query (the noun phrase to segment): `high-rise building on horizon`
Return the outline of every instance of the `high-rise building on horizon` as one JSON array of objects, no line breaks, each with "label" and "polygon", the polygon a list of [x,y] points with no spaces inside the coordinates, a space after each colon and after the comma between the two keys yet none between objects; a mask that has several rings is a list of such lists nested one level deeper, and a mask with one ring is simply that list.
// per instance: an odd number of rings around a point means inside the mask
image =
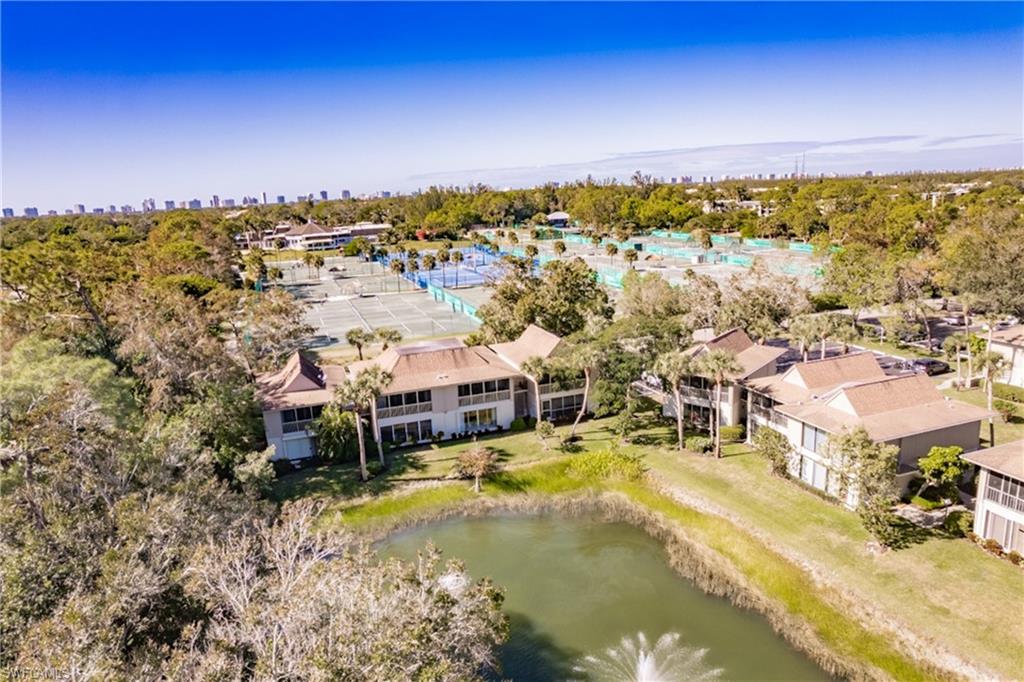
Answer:
[{"label": "high-rise building on horizon", "polygon": [[278,204],[284,204],[285,202],[285,196],[283,195],[277,195],[276,199]]},{"label": "high-rise building on horizon", "polygon": [[25,217],[38,217],[39,213],[37,207],[26,207],[24,210]]},{"label": "high-rise building on horizon", "polygon": [[102,207],[98,207],[93,209],[93,214],[97,215],[101,215],[104,213],[104,209]]},{"label": "high-rise building on horizon", "polygon": [[64,213],[66,214],[64,215],[73,215],[73,213],[74,213],[72,209],[65,209]]},{"label": "high-rise building on horizon", "polygon": [[175,202],[172,200],[165,200],[164,202],[165,210],[169,211],[175,209]]},{"label": "high-rise building on horizon", "polygon": [[211,207],[215,208],[219,208],[220,206],[220,199],[218,195],[212,195],[211,200]]},{"label": "high-rise building on horizon", "polygon": [[47,215],[54,216],[58,215],[58,212],[55,210],[51,209],[47,211]]},{"label": "high-rise building on horizon", "polygon": [[224,207],[229,208],[234,208],[235,206],[235,200],[232,198],[224,198],[223,203]]},{"label": "high-rise building on horizon", "polygon": [[347,189],[343,189],[341,193],[341,197],[344,201],[345,200],[351,199],[351,191]]},{"label": "high-rise building on horizon", "polygon": [[143,200],[142,205],[142,212],[148,212],[155,211],[155,198],[148,198]]},{"label": "high-rise building on horizon", "polygon": [[321,190],[320,193],[320,199],[323,200],[328,200],[328,194],[327,190]]},{"label": "high-rise building on horizon", "polygon": [[84,214],[86,213],[86,209],[84,204],[76,204],[74,208],[75,213],[80,214]]},{"label": "high-rise building on horizon", "polygon": [[261,194],[262,202],[263,206],[267,204],[267,196],[265,191],[264,190]]},{"label": "high-rise building on horizon", "polygon": [[201,201],[197,199],[193,199],[188,201],[187,208],[191,210],[197,210],[202,208]]},{"label": "high-rise building on horizon", "polygon": [[109,205],[108,208],[110,213],[117,213],[117,207],[114,205]]},{"label": "high-rise building on horizon", "polygon": [[14,210],[11,208],[3,208],[2,211],[2,216],[5,218],[10,218],[14,217]]}]

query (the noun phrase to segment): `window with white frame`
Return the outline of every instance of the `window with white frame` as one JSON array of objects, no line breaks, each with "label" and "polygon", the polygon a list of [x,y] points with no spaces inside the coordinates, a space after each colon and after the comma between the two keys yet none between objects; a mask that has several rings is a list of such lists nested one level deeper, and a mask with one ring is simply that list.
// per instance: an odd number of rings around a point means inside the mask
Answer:
[{"label": "window with white frame", "polygon": [[497,426],[496,409],[492,408],[484,408],[486,409],[468,410],[462,414],[462,421],[463,429],[468,432],[484,429]]},{"label": "window with white frame", "polygon": [[828,438],[828,433],[821,429],[812,426],[808,424],[803,424],[801,444],[803,448],[814,452],[823,455],[827,454]]},{"label": "window with white frame", "polygon": [[985,495],[987,499],[1019,512],[1024,512],[1024,483],[993,471],[989,471]]},{"label": "window with white frame", "polygon": [[427,403],[431,402],[432,396],[430,390],[422,390],[403,393],[397,393],[378,397],[377,402],[377,407],[381,409],[395,407],[408,406]]},{"label": "window with white frame", "polygon": [[312,421],[320,416],[323,405],[315,405],[317,406],[301,407],[281,411],[283,433],[292,433],[302,431],[307,429]]},{"label": "window with white frame", "polygon": [[457,389],[459,406],[466,406],[506,400],[511,397],[510,391],[511,385],[510,379],[505,378],[459,385]]},{"label": "window with white frame", "polygon": [[583,397],[581,393],[571,395],[555,397],[542,402],[542,418],[548,420],[557,420],[577,415],[583,404]]},{"label": "window with white frame", "polygon": [[462,397],[480,395],[502,391],[509,390],[510,386],[510,379],[498,379],[487,381],[458,385],[458,396]]},{"label": "window with white frame", "polygon": [[428,440],[432,437],[432,424],[431,420],[422,420],[420,421],[413,421],[402,424],[395,424],[380,427],[380,434],[382,442],[398,443],[413,443]]}]

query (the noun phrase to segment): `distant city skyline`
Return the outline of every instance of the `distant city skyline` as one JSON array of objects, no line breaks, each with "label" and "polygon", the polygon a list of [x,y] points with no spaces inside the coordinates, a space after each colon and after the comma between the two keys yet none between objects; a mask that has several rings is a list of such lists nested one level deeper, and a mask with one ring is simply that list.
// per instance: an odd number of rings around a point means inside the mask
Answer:
[{"label": "distant city skyline", "polygon": [[[348,187],[354,196],[386,189],[405,193],[433,184],[523,186],[584,178],[627,177],[634,169],[663,177],[790,172],[794,157],[805,155],[808,175],[1023,166],[1024,20],[1018,3],[585,4],[264,3],[2,3],[2,204],[17,211],[139,205],[144,197],[191,199],[294,196],[327,188],[332,198]],[[388,31],[351,31],[341,27],[380,24]],[[100,26],[118,40],[98,41],[91,29]]]},{"label": "distant city skyline", "polygon": [[[163,210],[182,208],[233,208],[264,203],[282,204],[311,199],[318,201],[357,198],[384,198],[422,191],[432,185],[465,187],[482,183],[499,190],[537,187],[549,182],[563,183],[584,180],[589,176],[597,180],[614,179],[626,183],[636,170],[668,183],[700,183],[742,179],[770,181],[798,177],[808,178],[861,176],[867,174],[992,170],[1020,168],[1024,162],[1021,157],[1023,138],[1003,135],[975,135],[966,137],[924,138],[917,136],[896,136],[824,142],[802,141],[650,151],[545,167],[493,168],[422,174],[406,180],[419,184],[403,191],[380,190],[354,193],[347,189],[304,192],[291,199],[285,194],[241,194],[242,199],[212,193],[205,199],[163,200]],[[156,199],[144,198],[137,209],[133,203],[122,205],[120,212],[156,210]],[[106,206],[89,210],[81,203],[55,213],[80,213],[110,212]],[[679,170],[687,165],[712,171]],[[24,208],[12,207],[13,215],[20,215]],[[50,209],[36,206],[41,215]]]}]

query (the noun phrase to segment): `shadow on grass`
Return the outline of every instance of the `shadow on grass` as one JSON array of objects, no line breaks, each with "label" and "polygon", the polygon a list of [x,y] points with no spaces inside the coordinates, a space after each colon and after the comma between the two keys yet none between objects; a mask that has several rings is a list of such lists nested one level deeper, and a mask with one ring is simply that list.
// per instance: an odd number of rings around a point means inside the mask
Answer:
[{"label": "shadow on grass", "polygon": [[939,529],[928,529],[917,525],[904,518],[897,517],[890,522],[886,544],[889,549],[897,551],[921,544],[931,539],[944,538],[953,538],[951,534]]},{"label": "shadow on grass", "polygon": [[[348,498],[366,494],[381,494],[387,492],[400,482],[401,478],[412,472],[421,471],[426,467],[418,458],[401,455],[386,457],[387,467],[382,471],[365,482],[361,480],[358,462],[328,463],[284,474],[278,478],[274,485],[272,497],[280,502],[299,497],[317,497]],[[368,452],[368,465],[377,462],[376,453]]]}]

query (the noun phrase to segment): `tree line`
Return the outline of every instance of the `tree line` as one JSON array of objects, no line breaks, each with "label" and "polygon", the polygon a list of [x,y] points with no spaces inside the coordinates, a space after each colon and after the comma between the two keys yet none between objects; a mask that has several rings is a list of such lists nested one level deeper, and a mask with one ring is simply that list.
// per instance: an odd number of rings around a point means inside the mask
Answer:
[{"label": "tree line", "polygon": [[493,663],[493,651],[507,631],[499,590],[485,581],[474,584],[431,552],[417,562],[380,561],[355,539],[314,528],[316,509],[307,505],[278,507],[265,497],[274,472],[268,460],[253,377],[279,366],[310,332],[299,304],[283,290],[258,291],[255,283],[271,273],[257,252],[242,258],[232,239],[234,226],[216,212],[181,212],[111,218],[52,219],[6,232],[0,268],[3,333],[0,356],[0,667],[14,675],[99,679],[296,678],[329,677],[346,679],[473,678]]}]

